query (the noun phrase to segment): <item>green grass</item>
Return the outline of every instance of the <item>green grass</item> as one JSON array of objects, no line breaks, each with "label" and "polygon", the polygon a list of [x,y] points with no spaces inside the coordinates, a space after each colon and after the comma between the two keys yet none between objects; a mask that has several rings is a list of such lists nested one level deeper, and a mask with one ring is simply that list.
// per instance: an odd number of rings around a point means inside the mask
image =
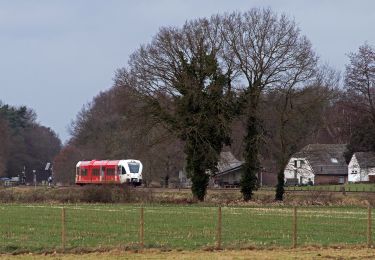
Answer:
[{"label": "green grass", "polygon": [[[66,245],[67,249],[130,246],[136,246],[139,240],[140,207],[136,205],[121,205],[79,204],[77,205],[65,205],[66,213]],[[146,247],[182,249],[196,249],[216,246],[218,207],[188,206],[171,206],[149,205],[144,207],[144,242]],[[3,204],[0,207],[0,234],[3,238],[0,247],[0,252],[29,251],[47,251],[61,248],[61,210],[59,206]],[[222,207],[222,243],[224,247],[267,246],[290,246],[292,234],[292,207]],[[298,245],[310,245],[362,244],[366,243],[367,209],[355,207],[299,207],[298,212]]]},{"label": "green grass", "polygon": [[375,192],[375,184],[371,183],[372,184],[357,183],[359,184],[349,183],[351,184],[337,185],[325,185],[305,186],[293,186],[285,187],[285,190],[291,190],[314,191],[338,191],[336,192],[342,191],[342,187],[344,187],[346,192]]}]

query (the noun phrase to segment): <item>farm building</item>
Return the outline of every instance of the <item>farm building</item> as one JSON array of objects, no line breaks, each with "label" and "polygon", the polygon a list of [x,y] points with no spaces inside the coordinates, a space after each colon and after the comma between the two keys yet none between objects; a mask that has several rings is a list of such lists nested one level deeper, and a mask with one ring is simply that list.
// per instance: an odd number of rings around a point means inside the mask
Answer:
[{"label": "farm building", "polygon": [[[231,152],[221,152],[219,161],[218,166],[218,171],[215,175],[210,178],[209,185],[211,187],[239,187],[242,173],[242,167],[244,162],[237,159],[234,156]],[[273,186],[277,184],[277,177],[275,167],[275,163],[270,161],[266,161],[262,160],[262,164],[267,164],[267,167],[262,167],[261,171],[258,175],[258,181],[260,186]],[[191,187],[191,180],[187,176],[185,170],[181,170],[179,173],[179,187]]]},{"label": "farm building", "polygon": [[348,166],[348,181],[351,182],[375,182],[375,153],[373,152],[357,152],[353,154]]},{"label": "farm building", "polygon": [[347,181],[348,173],[348,167],[345,161],[344,154],[346,150],[346,144],[309,144],[300,151],[294,154],[290,159],[284,171],[286,185],[320,184],[342,184]]},{"label": "farm building", "polygon": [[[222,152],[220,155],[220,160],[218,166],[218,173],[212,178],[214,186],[224,187],[228,187],[239,186],[241,178],[243,162],[235,158],[231,152]],[[262,167],[260,172],[257,177],[258,177],[258,181],[260,186],[272,186],[276,185],[277,181],[277,177],[275,173],[275,167],[274,162],[261,160],[261,165],[267,165],[267,167]]]},{"label": "farm building", "polygon": [[241,178],[243,162],[236,159],[231,152],[221,152],[220,156],[220,160],[218,164],[218,173],[212,178],[213,180],[213,185],[216,186],[222,187],[233,186],[239,186]]}]

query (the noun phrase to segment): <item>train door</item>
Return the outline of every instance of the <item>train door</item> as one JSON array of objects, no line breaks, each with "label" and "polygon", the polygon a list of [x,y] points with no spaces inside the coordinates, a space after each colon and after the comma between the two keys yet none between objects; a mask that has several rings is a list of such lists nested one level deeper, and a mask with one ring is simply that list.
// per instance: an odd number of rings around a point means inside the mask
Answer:
[{"label": "train door", "polygon": [[115,168],[113,167],[107,167],[106,170],[106,181],[111,182],[115,182]]},{"label": "train door", "polygon": [[101,182],[105,182],[105,168],[106,167],[102,166],[100,168],[100,180]]},{"label": "train door", "polygon": [[84,182],[88,182],[89,181],[88,176],[88,169],[83,167],[80,167],[80,180]]},{"label": "train door", "polygon": [[91,181],[95,183],[101,182],[100,181],[100,167],[98,167],[94,166],[92,169]]}]

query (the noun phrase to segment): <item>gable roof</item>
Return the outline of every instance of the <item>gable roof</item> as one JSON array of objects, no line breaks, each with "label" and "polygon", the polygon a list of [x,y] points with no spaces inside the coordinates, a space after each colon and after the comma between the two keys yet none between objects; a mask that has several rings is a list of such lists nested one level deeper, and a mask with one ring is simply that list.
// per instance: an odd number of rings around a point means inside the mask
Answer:
[{"label": "gable roof", "polygon": [[356,157],[356,158],[360,167],[363,168],[368,168],[375,167],[375,152],[357,152],[352,155]]},{"label": "gable roof", "polygon": [[314,173],[318,175],[343,175],[347,174],[347,165],[344,157],[344,153],[346,150],[346,144],[310,144],[306,146],[301,150],[293,155],[294,158],[305,158],[313,169]]},{"label": "gable roof", "polygon": [[231,152],[221,152],[220,154],[220,158],[218,164],[218,170],[217,175],[220,175],[228,173],[238,169],[243,165],[243,162],[238,160],[234,156]]}]

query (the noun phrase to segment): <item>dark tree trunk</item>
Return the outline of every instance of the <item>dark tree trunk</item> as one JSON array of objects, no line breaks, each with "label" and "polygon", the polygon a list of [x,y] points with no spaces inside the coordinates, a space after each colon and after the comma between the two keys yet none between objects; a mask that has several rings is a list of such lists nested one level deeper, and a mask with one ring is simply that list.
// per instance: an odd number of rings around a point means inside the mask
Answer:
[{"label": "dark tree trunk", "polygon": [[290,95],[289,97],[290,92],[287,92],[283,103],[280,119],[280,136],[279,134],[280,140],[280,148],[279,169],[277,177],[277,184],[275,196],[275,200],[282,201],[284,196],[284,186],[285,182],[284,181],[284,170],[287,163],[288,158],[286,140],[286,125],[288,120],[287,119],[287,112],[288,106],[290,99]]},{"label": "dark tree trunk", "polygon": [[245,144],[244,158],[245,160],[244,170],[242,174],[241,181],[241,190],[243,197],[245,201],[251,200],[253,195],[253,191],[257,189],[257,175],[259,172],[260,166],[258,157],[259,149],[260,129],[261,129],[259,120],[257,117],[257,108],[260,91],[254,89],[251,91],[248,118],[246,127],[247,133],[244,140]]},{"label": "dark tree trunk", "polygon": [[285,193],[284,186],[284,174],[285,164],[283,164],[283,165],[279,167],[279,169],[277,177],[278,182],[276,188],[275,200],[282,201],[284,197],[284,191]]}]

